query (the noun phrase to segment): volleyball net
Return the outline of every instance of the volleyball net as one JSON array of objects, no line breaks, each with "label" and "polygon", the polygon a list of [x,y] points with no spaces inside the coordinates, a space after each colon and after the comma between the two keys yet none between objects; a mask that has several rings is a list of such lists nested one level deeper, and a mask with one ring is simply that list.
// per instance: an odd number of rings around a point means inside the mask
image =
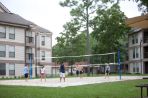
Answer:
[{"label": "volleyball net", "polygon": [[[66,68],[65,71],[67,75],[72,75],[76,74],[76,65],[84,66],[83,67],[84,71],[84,75],[86,72],[86,74],[90,73],[95,74],[100,74],[105,72],[105,67],[106,65],[110,65],[110,71],[115,73],[118,72],[118,57],[117,53],[113,52],[112,53],[98,54],[82,55],[68,56],[46,57],[48,56],[44,57],[42,56],[38,58],[31,58],[28,62],[29,75],[32,77],[40,76],[40,68],[41,70],[42,66],[45,66],[47,75],[50,76],[55,76],[59,75],[59,70],[61,63],[65,63],[64,64]],[[16,64],[6,63],[2,65],[1,64],[1,69],[0,73],[1,75],[12,76],[23,76],[23,72],[24,64]]]},{"label": "volleyball net", "polygon": [[63,64],[65,65],[67,70],[67,74],[70,74],[71,75],[76,73],[76,65],[83,66],[84,72],[84,73],[89,74],[87,73],[91,74],[95,74],[104,73],[106,64],[111,66],[111,71],[113,72],[117,72],[117,58],[118,58],[116,53],[114,52],[111,53],[100,54],[96,54],[84,55],[70,56],[66,56],[52,57],[48,57],[51,58],[53,63],[51,67],[52,67],[52,74],[55,75],[58,73],[58,69],[61,63],[65,63]]}]

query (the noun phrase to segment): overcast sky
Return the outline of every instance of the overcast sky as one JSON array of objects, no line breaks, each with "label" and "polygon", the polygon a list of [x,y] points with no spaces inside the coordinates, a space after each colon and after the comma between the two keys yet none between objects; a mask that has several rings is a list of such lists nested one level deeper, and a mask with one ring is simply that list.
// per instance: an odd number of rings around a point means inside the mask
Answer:
[{"label": "overcast sky", "polygon": [[[52,39],[53,37],[52,43],[53,46],[56,42],[55,38],[59,35],[59,33],[63,31],[63,27],[62,27],[66,22],[70,20],[69,10],[68,8],[64,8],[59,5],[59,1],[62,1],[60,0],[0,0],[0,2],[4,5],[13,13],[18,14],[24,18],[35,23],[36,24],[46,29],[47,29],[53,33]],[[128,0],[125,1],[127,2],[121,2],[120,7],[121,5],[121,9],[125,14],[128,18],[129,18],[133,17],[141,15],[140,14],[139,10],[138,12],[137,4],[131,1],[130,3]]]}]

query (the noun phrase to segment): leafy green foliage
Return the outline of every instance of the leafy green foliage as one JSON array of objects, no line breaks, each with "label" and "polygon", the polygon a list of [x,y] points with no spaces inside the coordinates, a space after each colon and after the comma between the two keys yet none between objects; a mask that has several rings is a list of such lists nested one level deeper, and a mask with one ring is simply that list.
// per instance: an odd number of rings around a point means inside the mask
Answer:
[{"label": "leafy green foliage", "polygon": [[125,16],[123,12],[120,11],[120,8],[117,3],[110,7],[112,8],[99,10],[98,9],[97,14],[98,16],[94,18],[93,31],[92,36],[97,40],[98,44],[95,44],[97,45],[93,47],[94,52],[101,53],[117,52],[118,50],[119,47],[120,49],[123,53],[122,57],[124,58],[125,57],[127,38],[127,33],[129,29],[128,28],[125,23],[126,16]]},{"label": "leafy green foliage", "polygon": [[[97,11],[98,16],[96,18],[95,16],[94,23],[93,32],[92,34],[97,41],[100,43],[97,43],[102,45],[100,46],[103,46],[101,50],[104,50],[104,52],[110,52],[117,51],[118,48],[120,48],[121,42],[122,39],[126,37],[127,33],[127,27],[125,23],[125,20],[126,18],[123,12],[121,12],[119,6],[117,4],[113,5],[110,9],[104,10],[106,9],[100,10]],[[99,52],[101,52],[100,50]]]},{"label": "leafy green foliage", "polygon": [[[123,50],[123,59],[125,56],[125,49],[126,45],[128,28],[127,27],[125,23],[126,16],[125,16],[123,12],[120,11],[120,7],[118,6],[119,0],[116,2],[113,0],[65,0],[59,4],[63,7],[68,7],[71,9],[70,13],[72,17],[71,21],[66,23],[63,27],[64,27],[64,31],[60,33],[62,35],[61,36],[56,38],[58,43],[53,47],[53,56],[69,56],[80,55],[84,55],[88,53],[88,47],[86,47],[86,43],[91,43],[89,46],[92,54],[104,53],[111,52],[117,52],[117,51],[119,47],[122,52]],[[73,62],[76,61],[80,61],[85,59],[83,58],[79,58],[74,60],[69,58],[68,60]],[[56,60],[57,61],[66,61],[67,59],[68,58],[65,58]],[[88,32],[91,27],[91,33]],[[96,60],[93,60],[97,62],[97,57]],[[110,7],[107,5],[110,4]],[[106,59],[106,58],[107,57],[103,58]]]}]

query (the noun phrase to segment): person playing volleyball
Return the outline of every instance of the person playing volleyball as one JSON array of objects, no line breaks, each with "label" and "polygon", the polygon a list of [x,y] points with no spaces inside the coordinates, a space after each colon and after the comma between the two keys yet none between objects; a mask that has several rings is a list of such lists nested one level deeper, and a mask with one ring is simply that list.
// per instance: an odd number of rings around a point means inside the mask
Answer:
[{"label": "person playing volleyball", "polygon": [[26,83],[28,81],[28,77],[29,69],[28,71],[28,67],[27,63],[24,67],[24,75]]},{"label": "person playing volleyball", "polygon": [[45,67],[43,65],[40,71],[41,83],[43,78],[44,78],[46,83],[46,78]]},{"label": "person playing volleyball", "polygon": [[79,65],[77,63],[76,68],[76,74],[78,78],[79,75]]},{"label": "person playing volleyball", "polygon": [[107,66],[105,68],[105,80],[106,78],[107,76],[109,79],[110,67],[107,63]]},{"label": "person playing volleyball", "polygon": [[62,77],[65,83],[65,67],[63,63],[60,65],[60,83],[62,81]]},{"label": "person playing volleyball", "polygon": [[80,78],[82,78],[83,70],[83,66],[81,65],[79,65],[79,74]]}]

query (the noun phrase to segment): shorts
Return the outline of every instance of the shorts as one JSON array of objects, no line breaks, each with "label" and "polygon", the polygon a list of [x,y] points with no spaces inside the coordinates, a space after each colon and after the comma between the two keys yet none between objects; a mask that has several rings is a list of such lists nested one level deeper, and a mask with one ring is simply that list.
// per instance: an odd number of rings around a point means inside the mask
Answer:
[{"label": "shorts", "polygon": [[77,76],[79,73],[78,69],[76,72]]},{"label": "shorts", "polygon": [[41,73],[41,76],[45,76],[45,73]]},{"label": "shorts", "polygon": [[80,71],[80,74],[84,73],[82,72],[84,71]]},{"label": "shorts", "polygon": [[106,70],[106,73],[109,74],[109,70]]},{"label": "shorts", "polygon": [[23,75],[26,77],[24,78],[28,78],[28,73],[27,73]]},{"label": "shorts", "polygon": [[61,77],[65,77],[65,73],[62,73],[61,71],[60,76]]}]

